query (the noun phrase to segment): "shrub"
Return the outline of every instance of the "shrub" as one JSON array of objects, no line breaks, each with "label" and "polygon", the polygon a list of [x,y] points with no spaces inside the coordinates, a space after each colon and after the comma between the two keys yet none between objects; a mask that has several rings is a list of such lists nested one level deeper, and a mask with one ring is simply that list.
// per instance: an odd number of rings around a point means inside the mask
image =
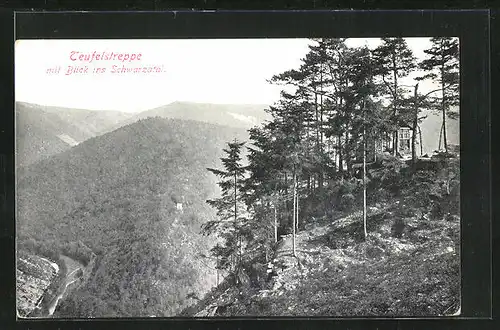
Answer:
[{"label": "shrub", "polygon": [[458,180],[451,180],[450,184],[449,185],[449,189],[450,193],[448,197],[448,205],[447,211],[451,214],[456,215],[460,215],[460,181]]},{"label": "shrub", "polygon": [[401,191],[401,180],[402,178],[400,174],[408,167],[404,162],[397,158],[392,156],[386,156],[381,162],[381,167],[378,171],[377,180],[375,181],[379,181],[382,186],[386,187],[387,190],[393,194],[398,195]]},{"label": "shrub", "polygon": [[412,176],[409,180],[408,186],[405,195],[405,202],[417,208],[422,208],[427,209],[432,202],[431,198],[439,198],[439,192],[436,188],[435,183],[435,175],[432,171],[422,170],[414,172]]},{"label": "shrub", "polygon": [[432,208],[430,214],[431,215],[431,219],[435,220],[439,220],[443,218],[445,214],[445,213],[443,210],[442,204],[437,202],[435,202],[434,204],[433,202]]},{"label": "shrub", "polygon": [[457,154],[455,150],[455,152],[449,151],[450,152],[442,151],[435,151],[435,154],[430,158],[441,160],[443,160],[457,157]]},{"label": "shrub", "polygon": [[350,211],[353,209],[355,201],[355,198],[353,194],[352,193],[348,193],[346,194],[341,196],[341,200],[339,205],[341,210],[346,211]]},{"label": "shrub", "polygon": [[391,194],[388,190],[383,188],[384,187],[381,187],[374,190],[368,190],[367,188],[367,200],[369,204],[372,204],[380,202],[386,202],[390,200],[391,198]]},{"label": "shrub", "polygon": [[394,222],[392,228],[391,227],[392,236],[396,238],[401,238],[403,234],[405,228],[405,224],[404,220],[400,217],[399,217],[394,220]]}]

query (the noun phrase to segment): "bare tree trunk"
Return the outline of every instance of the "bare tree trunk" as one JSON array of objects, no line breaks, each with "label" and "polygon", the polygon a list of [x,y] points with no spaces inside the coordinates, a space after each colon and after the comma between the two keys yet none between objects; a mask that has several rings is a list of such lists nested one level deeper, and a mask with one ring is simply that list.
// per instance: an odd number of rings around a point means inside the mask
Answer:
[{"label": "bare tree trunk", "polygon": [[422,134],[420,126],[416,125],[418,126],[419,134],[420,150],[420,155],[423,156],[423,147],[422,138]]},{"label": "bare tree trunk", "polygon": [[443,133],[443,142],[446,153],[448,150],[447,138],[446,131],[446,114],[444,101],[443,99],[443,104],[442,119],[443,123],[442,127]]},{"label": "bare tree trunk", "polygon": [[394,108],[393,112],[394,118],[396,122],[396,131],[394,137],[394,141],[393,150],[394,156],[397,156],[399,147],[399,129],[398,110],[397,106],[398,98],[398,74],[397,76],[398,70],[396,60],[396,54],[392,52],[392,65],[394,84],[394,94],[393,96]]},{"label": "bare tree trunk", "polygon": [[393,152],[394,156],[397,156],[399,152],[399,124],[398,127],[394,134],[394,139]]},{"label": "bare tree trunk", "polygon": [[417,136],[418,116],[418,99],[417,101],[418,93],[418,88],[419,84],[418,83],[415,85],[414,94],[414,109],[412,130],[412,163],[415,170],[417,156],[416,155],[416,142]]},{"label": "bare tree trunk", "polygon": [[287,183],[288,185],[288,180],[286,170],[284,173],[285,189],[284,187],[285,191],[285,195],[289,194],[288,193],[288,188]]},{"label": "bare tree trunk", "polygon": [[[442,99],[441,103],[442,109],[442,115],[443,139],[445,151],[448,152],[447,138],[446,131],[446,109],[445,90],[444,75],[445,65],[444,60],[441,64],[441,83]],[[441,48],[442,58],[444,58],[444,51],[443,46],[441,43]]]},{"label": "bare tree trunk", "polygon": [[[342,133],[339,133],[338,135],[338,139],[337,143],[339,159],[339,170],[342,178],[343,176],[343,159],[342,140]],[[339,105],[340,103],[340,108],[342,109],[343,102],[343,98],[341,97],[340,96]]]},{"label": "bare tree trunk", "polygon": [[323,142],[323,68],[321,65],[320,78],[320,88],[321,92],[320,97],[320,140],[320,150],[322,150]]},{"label": "bare tree trunk", "polygon": [[284,181],[285,179],[284,192],[285,193],[284,195],[285,197],[283,201],[285,210],[286,217],[288,217],[288,202],[287,204],[288,198],[288,180],[287,173],[288,172],[284,171]]},{"label": "bare tree trunk", "polygon": [[299,194],[298,189],[295,195],[295,210],[296,208],[295,214],[296,212],[295,221],[295,230],[298,234],[299,230]]},{"label": "bare tree trunk", "polygon": [[[320,99],[320,103],[319,124],[319,131],[320,137],[319,141],[318,150],[321,154],[323,150],[323,67],[324,66],[320,65],[320,88],[321,92]],[[319,169],[318,178],[318,187],[321,189],[323,186],[323,169],[321,168]]]},{"label": "bare tree trunk", "polygon": [[277,202],[275,199],[274,206],[274,242],[277,243],[278,239],[278,233],[277,235],[278,229],[277,214],[277,210],[276,205],[277,207]]},{"label": "bare tree trunk", "polygon": [[216,282],[218,287],[219,283],[219,256],[217,256],[216,259],[216,270],[217,282]]},{"label": "bare tree trunk", "polygon": [[364,121],[365,120],[365,116],[364,109],[363,110],[363,221],[364,235],[365,241],[367,238],[367,216],[366,195],[366,131],[365,127],[366,125]]},{"label": "bare tree trunk", "polygon": [[346,150],[345,148],[344,159],[346,164],[347,170],[347,175],[349,178],[352,172],[352,167],[350,150],[348,150],[349,146],[349,134],[346,130],[345,143]]},{"label": "bare tree trunk", "polygon": [[292,230],[292,245],[293,255],[295,258],[296,254],[296,229],[295,225],[296,221],[295,215],[296,205],[296,187],[297,189],[296,182],[296,175],[295,170],[294,168],[293,179],[293,211]]},{"label": "bare tree trunk", "polygon": [[315,115],[316,123],[315,121],[316,135],[316,150],[319,151],[320,149],[320,139],[319,120],[318,99],[318,95],[316,91],[316,87],[314,88],[315,98]]},{"label": "bare tree trunk", "polygon": [[443,129],[443,125],[441,125],[439,139],[438,150],[441,150],[442,137]]},{"label": "bare tree trunk", "polygon": [[238,229],[237,212],[237,175],[235,171],[234,180],[234,219],[235,229],[238,230],[237,238],[238,242],[238,247],[239,253],[238,262],[241,262],[241,255],[242,257],[241,248],[241,239],[240,234]]},{"label": "bare tree trunk", "polygon": [[342,134],[339,134],[338,139],[338,145],[339,163],[339,170],[342,175],[343,175],[343,159],[342,144],[341,142]]}]

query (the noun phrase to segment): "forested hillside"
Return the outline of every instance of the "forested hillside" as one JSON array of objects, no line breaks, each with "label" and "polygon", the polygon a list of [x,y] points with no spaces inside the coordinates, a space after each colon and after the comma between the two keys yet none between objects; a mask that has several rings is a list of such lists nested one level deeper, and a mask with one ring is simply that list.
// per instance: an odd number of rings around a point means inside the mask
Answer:
[{"label": "forested hillside", "polygon": [[42,158],[50,156],[66,150],[79,143],[89,138],[105,133],[112,127],[118,123],[129,117],[129,114],[117,111],[97,111],[46,106],[39,105],[22,102],[16,102],[16,156],[17,166],[23,166],[28,165]]},{"label": "forested hillside", "polygon": [[[173,315],[190,301],[185,297],[193,291],[202,292],[215,283],[215,274],[203,268],[198,255],[209,248],[211,239],[200,237],[200,225],[211,219],[216,213],[204,202],[218,193],[214,179],[206,171],[207,166],[218,166],[224,142],[235,138],[246,139],[247,131],[192,121],[149,118],[81,143],[71,149],[27,167],[18,174],[17,203],[18,249],[53,254],[62,252],[87,264],[93,254],[97,255],[90,279],[62,302],[56,311],[55,316],[86,317]],[[183,204],[182,211],[176,208],[178,202]]]}]

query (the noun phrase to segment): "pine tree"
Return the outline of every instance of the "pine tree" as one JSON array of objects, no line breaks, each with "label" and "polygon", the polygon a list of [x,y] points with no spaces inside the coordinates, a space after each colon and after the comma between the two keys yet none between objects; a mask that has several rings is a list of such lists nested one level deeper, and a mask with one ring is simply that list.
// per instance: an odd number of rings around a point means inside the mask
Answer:
[{"label": "pine tree", "polygon": [[400,79],[407,76],[416,68],[416,59],[404,39],[400,37],[396,38],[382,38],[382,44],[373,51],[374,56],[376,63],[376,72],[381,78],[383,83],[386,88],[391,100],[390,108],[392,109],[391,118],[391,122],[393,126],[393,154],[397,156],[398,148],[398,132],[401,119],[404,114],[402,111],[407,105],[405,96],[409,91],[401,85]]},{"label": "pine tree", "polygon": [[325,128],[325,136],[332,139],[333,148],[332,158],[338,172],[343,178],[344,165],[349,158],[345,156],[349,151],[350,110],[346,103],[352,83],[350,80],[350,59],[353,54],[353,50],[347,47],[344,39],[324,39],[322,43],[326,44],[324,56],[329,59],[325,62],[327,66],[328,83],[332,86],[332,97],[325,99],[325,107],[327,110],[327,124]]},{"label": "pine tree", "polygon": [[[420,154],[422,154],[422,138],[420,129],[419,125],[423,119],[424,119],[428,116],[418,117],[422,109],[428,109],[432,106],[429,102],[429,96],[436,92],[437,90],[431,91],[423,95],[418,92],[419,88],[419,83],[417,82],[414,86],[413,97],[409,98],[409,100],[411,103],[411,107],[410,116],[405,120],[409,123],[411,123],[412,131],[411,145],[412,153],[412,164],[415,169],[417,157],[416,154],[417,132],[418,129],[420,135],[420,147],[421,149]],[[417,77],[416,80],[419,81],[423,78],[421,77]]]},{"label": "pine tree", "polygon": [[354,49],[347,62],[349,65],[349,80],[351,83],[349,91],[346,95],[346,105],[350,114],[351,124],[350,132],[351,136],[350,143],[354,150],[359,150],[356,154],[356,162],[362,161],[363,203],[363,226],[365,240],[367,237],[367,225],[366,221],[367,217],[366,196],[366,171],[367,161],[366,157],[369,140],[370,147],[389,127],[386,119],[380,110],[382,105],[376,99],[380,92],[380,86],[376,84],[374,78],[376,70],[376,63],[372,57],[369,49],[364,47]]},{"label": "pine tree", "polygon": [[[272,77],[271,82],[295,87],[294,92],[282,92],[280,101],[268,109],[273,119],[261,128],[250,130],[253,146],[249,148],[249,177],[245,186],[247,206],[253,210],[253,232],[267,232],[266,238],[268,243],[277,239],[277,229],[283,219],[289,219],[293,240],[303,221],[298,220],[302,204],[310,195],[316,202],[326,174],[336,179],[337,164],[340,172],[347,163],[348,174],[352,175],[353,164],[363,159],[363,178],[366,178],[367,154],[375,150],[373,144],[386,134],[396,132],[401,120],[413,113],[409,109],[409,99],[399,79],[408,75],[415,65],[414,58],[402,38],[387,38],[381,47],[375,51],[376,56],[366,47],[348,48],[342,39],[315,39],[300,67]],[[381,95],[388,92],[391,102],[389,115],[382,110]],[[366,237],[366,199],[364,199],[365,216],[363,221]]]},{"label": "pine tree", "polygon": [[452,106],[458,105],[459,99],[459,50],[458,39],[450,37],[435,37],[431,38],[432,46],[428,49],[423,51],[429,56],[422,62],[419,67],[427,72],[425,78],[437,79],[440,87],[441,96],[434,98],[434,109],[439,110],[442,116],[442,132],[444,147],[447,153],[448,147],[446,125],[446,117],[453,117],[457,114],[450,111]]},{"label": "pine tree", "polygon": [[336,101],[339,84],[338,78],[339,72],[334,61],[338,61],[338,52],[345,47],[342,39],[313,39],[313,44],[309,46],[309,51],[302,60],[302,64],[298,70],[289,70],[273,77],[270,82],[287,85],[294,86],[298,89],[292,96],[297,102],[301,101],[301,111],[307,114],[304,118],[306,126],[304,141],[307,141],[306,155],[309,159],[307,167],[303,174],[308,182],[308,186],[311,193],[316,187],[322,189],[325,179],[325,173],[331,170],[325,145],[325,138],[331,138],[331,135],[327,136],[329,112],[333,109],[331,101]]},{"label": "pine tree", "polygon": [[208,170],[220,178],[218,184],[221,189],[222,197],[212,200],[207,200],[208,204],[217,209],[217,219],[209,221],[203,225],[203,233],[207,235],[216,234],[224,241],[224,245],[217,245],[212,249],[212,253],[220,260],[220,267],[223,269],[232,268],[235,273],[241,264],[243,252],[243,241],[246,230],[247,222],[246,210],[243,197],[241,191],[244,184],[246,168],[242,165],[241,151],[246,142],[233,141],[228,143],[228,148],[223,150],[228,156],[221,159],[224,168],[223,170],[208,168]]},{"label": "pine tree", "polygon": [[249,130],[252,145],[247,147],[249,164],[247,167],[249,176],[245,181],[243,189],[246,205],[252,216],[252,236],[249,242],[249,248],[254,251],[260,250],[264,252],[267,256],[273,244],[277,242],[279,204],[279,195],[282,188],[281,178],[282,176],[282,169],[279,151],[271,134],[270,125],[260,128],[256,127]]}]

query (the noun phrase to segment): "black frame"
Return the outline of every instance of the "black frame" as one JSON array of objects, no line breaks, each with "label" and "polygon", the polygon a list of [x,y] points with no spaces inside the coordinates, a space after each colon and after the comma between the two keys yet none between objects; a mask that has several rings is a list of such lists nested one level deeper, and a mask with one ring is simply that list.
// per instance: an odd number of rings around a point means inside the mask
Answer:
[{"label": "black frame", "polygon": [[[191,38],[296,38],[320,37],[455,36],[460,37],[460,71],[461,83],[460,104],[461,176],[461,200],[462,316],[450,318],[435,318],[413,321],[420,328],[460,328],[472,319],[490,319],[492,315],[491,181],[490,138],[490,16],[489,10],[435,11],[316,11],[234,11],[206,12],[186,11],[164,12],[52,12],[38,13],[30,12],[6,13],[7,20],[0,20],[4,55],[14,63],[14,39],[109,39],[113,38],[134,39]],[[9,288],[6,294],[0,294],[10,308],[0,308],[0,315],[15,323],[15,269],[14,167],[14,115],[13,65],[4,68],[9,79],[4,89],[2,131],[7,137],[3,139],[1,165],[4,185],[0,191],[2,208],[1,235],[2,259],[6,265],[0,272],[0,281]],[[406,328],[408,319],[393,320],[368,318],[327,319],[323,318],[272,318],[262,322],[252,318],[224,319],[213,318],[204,320],[175,318],[171,319],[113,319],[117,327],[159,328],[163,325],[186,328],[208,327],[221,328],[225,326],[231,329],[265,325],[273,327],[292,326],[310,327],[339,326],[346,328],[390,327]],[[52,320],[16,320],[17,327],[34,329],[49,327],[92,329],[108,327],[111,319],[96,319],[96,321],[80,320],[63,322]]]}]

